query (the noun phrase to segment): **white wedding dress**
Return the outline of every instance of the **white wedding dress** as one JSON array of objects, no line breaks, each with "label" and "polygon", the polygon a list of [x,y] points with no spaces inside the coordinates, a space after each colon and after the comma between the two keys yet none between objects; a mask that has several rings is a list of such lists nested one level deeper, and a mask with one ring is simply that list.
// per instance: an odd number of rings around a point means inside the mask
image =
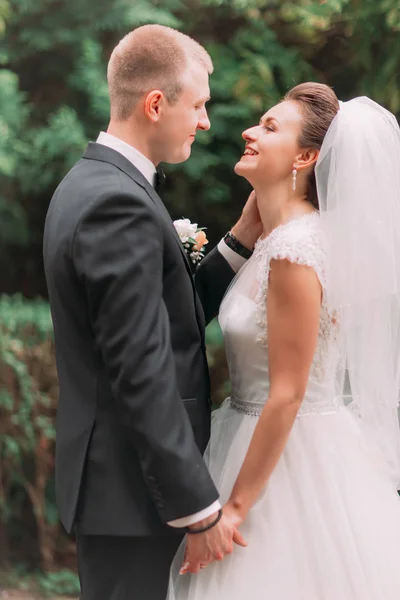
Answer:
[{"label": "white wedding dress", "polygon": [[270,259],[284,259],[311,267],[315,270],[323,288],[319,336],[304,400],[283,453],[266,486],[241,527],[241,532],[248,543],[247,549],[235,545],[233,553],[221,562],[213,563],[198,574],[179,576],[178,572],[183,560],[183,543],[172,567],[168,600],[398,600],[400,596],[400,501],[380,452],[362,432],[355,416],[334,393],[333,379],[338,355],[336,341],[338,324],[327,308],[326,254],[318,213],[313,213],[296,219],[275,229],[266,239],[258,241],[253,255],[235,278],[222,303],[219,318],[224,335],[233,393],[213,415],[211,436],[206,459],[223,503],[228,499],[249,445],[257,420],[268,397],[269,379],[268,368],[266,307]]}]

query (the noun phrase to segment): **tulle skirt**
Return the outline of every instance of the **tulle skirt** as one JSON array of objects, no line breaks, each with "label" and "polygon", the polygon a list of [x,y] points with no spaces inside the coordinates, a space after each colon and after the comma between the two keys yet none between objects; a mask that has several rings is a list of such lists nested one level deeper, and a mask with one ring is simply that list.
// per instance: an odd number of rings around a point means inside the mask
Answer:
[{"label": "tulle skirt", "polygon": [[[359,430],[357,421],[344,407],[335,414],[304,416],[297,418],[283,454],[268,483],[240,529],[248,544],[247,548],[235,546],[233,553],[221,562],[213,563],[196,575],[178,575],[183,561],[184,542],[172,565],[168,600],[400,600],[400,498],[393,488],[381,457]],[[226,402],[213,416],[211,440],[206,454],[206,459],[223,503],[227,500],[242,464],[258,418],[238,412]]]}]

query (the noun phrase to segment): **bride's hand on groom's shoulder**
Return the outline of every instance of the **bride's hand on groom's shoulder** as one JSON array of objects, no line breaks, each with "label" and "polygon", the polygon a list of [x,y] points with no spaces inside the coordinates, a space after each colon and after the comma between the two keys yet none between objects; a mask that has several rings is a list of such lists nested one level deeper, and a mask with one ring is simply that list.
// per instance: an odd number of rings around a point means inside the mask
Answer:
[{"label": "bride's hand on groom's shoulder", "polygon": [[255,243],[262,233],[263,228],[261,219],[257,204],[256,194],[254,189],[250,194],[242,212],[240,219],[232,229],[232,233],[239,241],[242,244],[250,250],[253,250]]},{"label": "bride's hand on groom's shoulder", "polygon": [[234,544],[246,547],[247,543],[231,520],[231,514],[227,515],[223,514],[221,519],[215,526],[201,534],[192,534],[188,533],[184,563],[179,574],[192,573],[198,573],[200,569],[205,568],[210,564],[216,560],[222,560],[228,555],[232,553]]}]

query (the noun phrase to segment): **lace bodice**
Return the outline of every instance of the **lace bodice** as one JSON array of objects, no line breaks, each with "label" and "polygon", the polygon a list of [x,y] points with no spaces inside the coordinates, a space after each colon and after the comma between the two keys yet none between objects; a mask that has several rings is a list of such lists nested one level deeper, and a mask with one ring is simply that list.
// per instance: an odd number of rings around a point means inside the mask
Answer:
[{"label": "lace bodice", "polygon": [[314,268],[322,287],[322,298],[318,341],[311,367],[306,394],[299,415],[331,412],[337,409],[338,403],[334,395],[334,374],[338,357],[336,344],[337,332],[337,324],[334,315],[330,314],[326,298],[328,282],[327,265],[327,251],[318,213],[311,213],[295,219],[274,229],[268,237],[257,242],[253,255],[235,278],[222,303],[219,318],[224,337],[232,388],[231,404],[249,414],[259,414],[268,397],[269,386],[267,305],[270,264],[272,259],[284,259]]}]

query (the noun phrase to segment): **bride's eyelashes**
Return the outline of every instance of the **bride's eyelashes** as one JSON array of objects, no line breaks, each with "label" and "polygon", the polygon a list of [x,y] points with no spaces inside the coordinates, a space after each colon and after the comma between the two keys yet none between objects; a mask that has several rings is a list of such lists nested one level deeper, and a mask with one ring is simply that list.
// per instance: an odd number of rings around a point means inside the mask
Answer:
[{"label": "bride's eyelashes", "polygon": [[261,122],[260,122],[259,126],[263,128],[263,129],[271,132],[275,132],[275,128],[271,125],[267,125]]}]

